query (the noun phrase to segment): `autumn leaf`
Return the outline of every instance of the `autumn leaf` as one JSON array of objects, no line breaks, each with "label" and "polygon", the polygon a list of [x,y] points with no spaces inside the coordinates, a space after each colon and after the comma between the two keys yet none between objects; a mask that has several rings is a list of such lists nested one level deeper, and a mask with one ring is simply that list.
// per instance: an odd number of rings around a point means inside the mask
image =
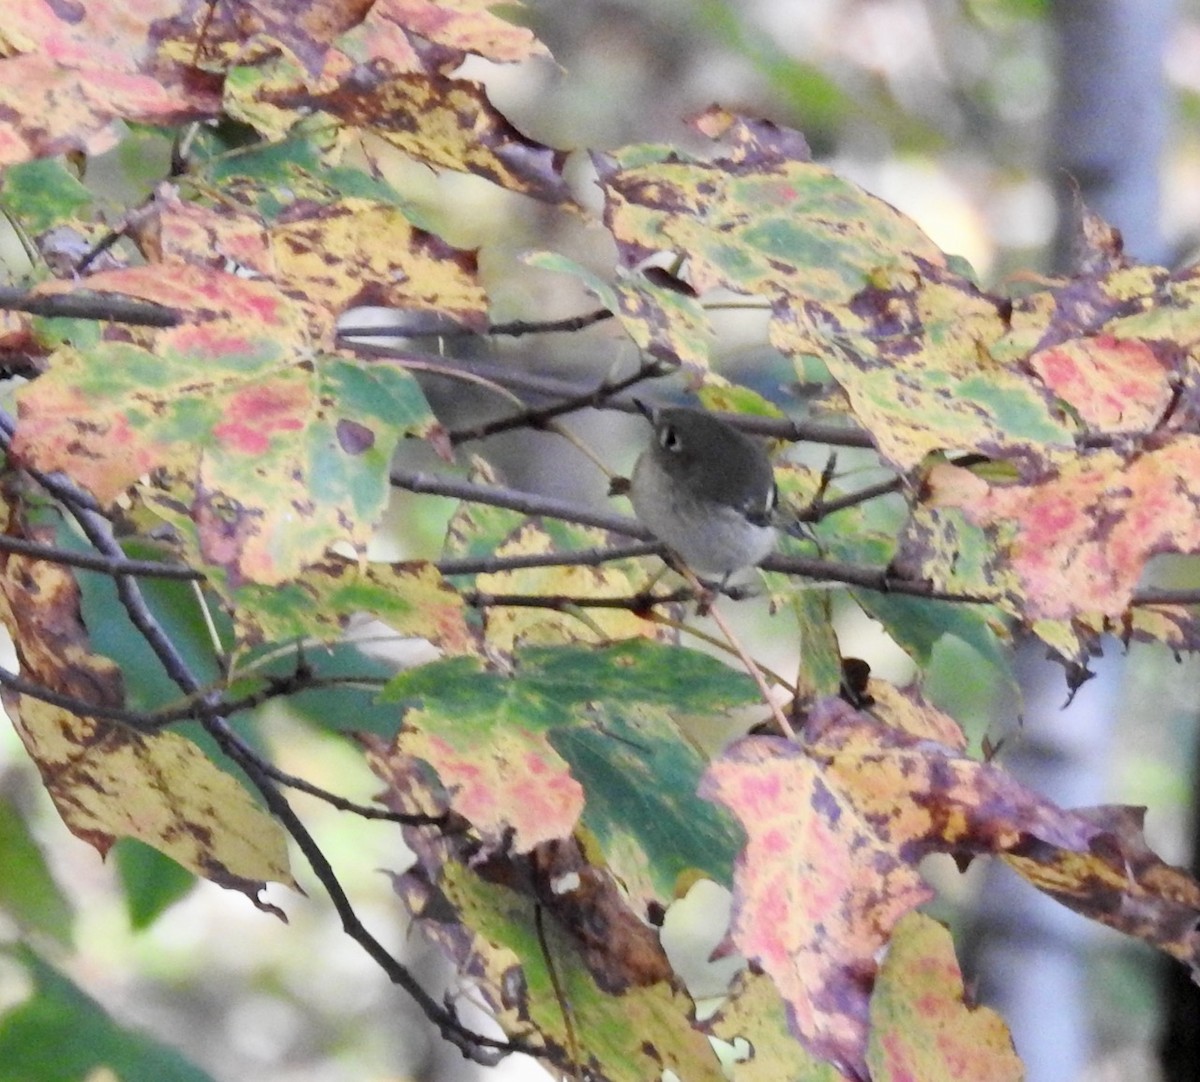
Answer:
[{"label": "autumn leaf", "polygon": [[826,303],[845,302],[865,285],[878,267],[907,266],[918,256],[939,264],[945,258],[913,222],[882,201],[811,161],[801,136],[763,122],[746,121],[715,110],[696,122],[710,137],[724,136],[728,145],[706,161],[667,147],[637,146],[595,159],[606,201],[604,219],[618,243],[625,266],[633,266],[663,250],[677,252],[687,260],[689,280],[698,293],[724,288],[765,298],[774,306],[796,296]]},{"label": "autumn leaf", "polygon": [[763,973],[743,970],[734,981],[728,996],[711,1018],[703,1023],[703,1030],[730,1044],[745,1042],[749,1045],[747,1054],[736,1059],[728,1069],[731,1082],[853,1082],[831,1064],[815,1058],[800,1044],[789,1028],[786,1007],[774,983]]},{"label": "autumn leaf", "polygon": [[298,362],[268,338],[229,338],[194,327],[185,349],[165,347],[158,355],[128,344],[106,343],[84,352],[64,348],[52,361],[50,371],[18,392],[19,424],[12,451],[19,460],[48,471],[65,470],[106,505],[150,472],[158,470],[155,486],[170,504],[197,524],[203,561],[227,569],[234,581],[277,583],[294,577],[339,539],[363,550],[387,505],[390,456],[400,436],[427,422],[427,406],[414,378],[397,365],[318,355]]},{"label": "autumn leaf", "polygon": [[[577,935],[590,924],[585,919],[565,926],[548,909],[539,916],[537,901],[505,886],[491,883],[460,864],[449,864],[437,875],[420,867],[393,879],[398,893],[414,916],[416,926],[443,950],[476,991],[506,1033],[530,1038],[530,1026],[545,1058],[565,1071],[585,1071],[588,1077],[611,1082],[644,1082],[668,1069],[697,1082],[723,1082],[724,1077],[708,1040],[691,1026],[692,1001],[668,979],[669,969],[659,969],[659,979],[625,987],[619,995],[592,971]],[[628,947],[628,936],[614,930],[613,955]],[[564,873],[561,890],[570,893],[572,879]],[[592,928],[610,927],[605,920],[594,920]],[[666,964],[655,941],[660,966]]]},{"label": "autumn leaf", "polygon": [[[770,974],[787,1003],[791,1029],[810,1051],[854,1076],[865,1076],[869,997],[876,978],[878,955],[903,915],[932,896],[916,869],[922,857],[940,851],[962,859],[985,853],[1004,854],[1022,865],[1029,861],[1065,895],[1077,890],[1095,910],[1128,914],[1121,927],[1194,958],[1195,934],[1181,923],[1200,888],[1187,889],[1152,853],[1137,862],[1137,851],[1102,819],[1056,807],[992,764],[980,763],[930,738],[945,726],[937,717],[922,721],[908,708],[903,729],[881,723],[833,698],[813,708],[799,744],[772,737],[748,737],[734,744],[709,768],[700,794],[720,802],[737,816],[749,839],[737,863],[731,945]],[[1138,911],[1156,913],[1149,935],[1132,919]]]},{"label": "autumn leaf", "polygon": [[[1150,557],[1164,553],[1200,551],[1195,480],[1200,469],[1200,437],[1181,435],[1155,446],[1124,454],[1111,448],[1062,463],[1052,474],[1033,484],[991,483],[965,469],[938,464],[928,475],[925,505],[935,517],[941,509],[951,509],[987,534],[991,551],[976,573],[984,583],[997,589],[1010,609],[1026,620],[1068,621],[1092,615],[1117,622],[1124,616]],[[945,558],[923,561],[922,572],[944,583]],[[919,546],[907,550],[921,560]]]},{"label": "autumn leaf", "polygon": [[[83,715],[5,688],[3,703],[68,828],[104,855],[120,837],[132,837],[149,844],[199,876],[246,894],[259,908],[282,915],[258,896],[268,880],[293,886],[284,835],[278,824],[253,801],[239,782],[218,767],[190,740],[171,732],[142,733],[127,726]],[[6,553],[0,557],[0,616],[16,644],[22,674],[51,690],[106,707],[124,706],[122,674],[110,660],[92,653],[80,615],[78,586],[67,568]],[[9,532],[19,528],[10,519]]]},{"label": "autumn leaf", "polygon": [[917,1079],[950,1082],[1022,1082],[1025,1076],[1005,1023],[993,1009],[969,1005],[949,932],[933,919],[911,912],[900,921],[890,942],[870,1004],[870,1045],[867,1058],[872,1082],[906,1082]]},{"label": "autumn leaf", "polygon": [[[679,715],[689,712],[712,713],[747,703],[755,694],[747,679],[702,654],[637,640],[606,647],[528,648],[515,655],[512,675],[488,670],[473,658],[447,659],[399,674],[388,685],[381,698],[406,705],[402,726],[388,754],[376,760],[378,773],[393,787],[402,789],[417,760],[434,771],[444,791],[443,806],[466,818],[491,849],[504,845],[519,853],[570,834],[581,818],[609,859],[627,878],[632,892],[645,900],[671,898],[677,877],[692,866],[726,881],[737,837],[726,817],[689,798],[703,766],[698,754],[680,742]],[[592,797],[588,802],[576,774],[587,782]],[[679,789],[662,787],[662,779],[679,780]]]}]

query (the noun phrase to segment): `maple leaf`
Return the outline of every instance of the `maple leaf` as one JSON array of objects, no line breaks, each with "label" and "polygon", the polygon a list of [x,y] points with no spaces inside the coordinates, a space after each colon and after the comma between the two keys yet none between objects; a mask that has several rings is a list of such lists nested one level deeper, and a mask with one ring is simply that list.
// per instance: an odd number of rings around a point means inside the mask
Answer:
[{"label": "maple leaf", "polygon": [[1064,810],[1022,785],[996,765],[978,762],[931,738],[943,722],[902,729],[883,724],[834,698],[814,707],[799,744],[772,737],[746,737],[732,746],[708,769],[700,793],[723,804],[739,818],[749,840],[737,863],[731,944],[770,974],[787,1003],[791,1028],[807,1048],[857,1077],[865,1077],[869,997],[876,978],[878,956],[903,915],[932,896],[916,867],[929,852],[944,852],[961,859],[984,853],[1002,854],[1035,883],[1073,905],[1197,964],[1200,886],[1154,857],[1123,817]]},{"label": "maple leaf", "polygon": [[[196,874],[246,894],[259,908],[283,916],[277,908],[258,899],[268,880],[292,885],[284,836],[279,824],[260,808],[233,776],[218,768],[193,742],[174,732],[141,733],[129,727],[83,715],[7,689],[2,696],[15,727],[69,830],[105,854],[120,837],[132,837],[151,845]],[[79,588],[69,569],[7,553],[0,555],[0,618],[12,635],[23,673],[48,689],[106,707],[124,706],[123,680],[119,669],[108,659],[93,653],[81,618]],[[8,506],[8,533],[28,537]]]}]

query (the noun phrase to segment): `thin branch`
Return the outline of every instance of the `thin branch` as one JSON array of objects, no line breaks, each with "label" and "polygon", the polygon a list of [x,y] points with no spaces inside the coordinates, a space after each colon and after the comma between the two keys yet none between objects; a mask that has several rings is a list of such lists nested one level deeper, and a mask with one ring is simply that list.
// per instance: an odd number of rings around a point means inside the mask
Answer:
[{"label": "thin branch", "polygon": [[329,897],[347,935],[361,946],[384,972],[415,1001],[427,1018],[437,1026],[442,1036],[468,1055],[483,1047],[504,1054],[520,1051],[535,1054],[535,1050],[518,1040],[501,1041],[475,1032],[462,1025],[451,1011],[434,1000],[406,966],[393,957],[362,923],[323,851],[262,767],[258,756],[251,753],[222,718],[213,717],[206,727],[225,753],[243,769],[263,798],[272,814],[281,822],[289,835],[296,843]]},{"label": "thin branch", "polygon": [[[485,1047],[503,1053],[528,1050],[523,1042],[496,1040],[471,1031],[426,992],[415,977],[363,926],[326,857],[272,779],[270,766],[239,741],[222,716],[211,712],[202,718],[202,724],[224,750],[242,769],[303,853],[337,911],[346,934],[360,945],[397,985],[404,989],[445,1037],[465,1052]],[[184,658],[148,608],[137,580],[129,575],[117,575],[114,580],[119,597],[133,625],[144,638],[173,682],[188,696],[201,691],[203,687]],[[85,507],[74,506],[69,509],[95,549],[112,558],[124,558],[107,521],[100,514]],[[69,497],[76,487],[59,475],[47,475],[45,480]],[[206,696],[201,703],[213,709],[212,701]]]},{"label": "thin branch", "polygon": [[834,513],[856,506],[882,496],[892,494],[901,490],[905,482],[904,477],[896,476],[832,499],[819,499],[809,506],[795,513],[796,521],[804,523],[815,523]]},{"label": "thin branch", "polygon": [[689,587],[658,595],[641,594],[607,597],[571,595],[498,594],[479,591],[464,591],[459,594],[465,604],[473,608],[509,607],[546,609],[570,614],[576,610],[595,609],[627,610],[636,613],[646,612],[658,605],[686,602],[697,598],[697,593]]},{"label": "thin branch", "polygon": [[867,567],[819,559],[774,553],[758,565],[764,570],[797,575],[817,581],[837,582],[882,593],[900,594],[934,600],[971,604],[994,604],[1001,600],[1001,594],[988,595],[957,593],[935,589],[928,581],[899,578],[887,568]]},{"label": "thin branch", "polygon": [[1200,589],[1145,587],[1134,592],[1130,600],[1130,606],[1173,605],[1178,605],[1182,606],[1200,604]]},{"label": "thin branch", "polygon": [[642,363],[632,375],[610,382],[606,380],[590,390],[542,407],[529,407],[516,414],[477,425],[470,428],[451,431],[448,435],[453,445],[524,427],[541,428],[554,418],[584,409],[601,407],[618,394],[646,380],[657,378],[665,373],[658,363]]},{"label": "thin branch", "polygon": [[665,550],[662,544],[653,540],[620,546],[600,547],[562,552],[519,554],[500,556],[449,558],[436,561],[432,565],[444,576],[485,574],[529,568],[565,566],[595,566],[609,562],[651,555],[661,555]]},{"label": "thin branch", "polygon": [[[503,386],[545,399],[553,403],[576,399],[595,393],[595,384],[527,371],[507,365],[427,354],[352,341],[346,347],[365,356],[417,358],[424,363],[426,371],[451,377],[458,371],[470,372]],[[850,447],[873,448],[874,444],[869,434],[842,421],[799,420],[715,411],[717,416],[747,432],[790,442],[811,442]],[[631,399],[612,397],[603,402],[604,409],[640,415],[640,411]]]},{"label": "thin branch", "polygon": [[75,292],[62,294],[35,294],[13,287],[0,287],[0,310],[20,311],[39,316],[101,320],[129,325],[165,328],[179,325],[182,320],[181,314],[170,308],[113,294],[92,293],[82,289]]},{"label": "thin branch", "polygon": [[[317,678],[286,688],[279,686],[229,702],[191,702],[184,706],[158,711],[139,711],[115,707],[56,691],[48,686],[25,678],[0,666],[0,686],[67,711],[76,716],[121,724],[147,735],[160,731],[169,723],[185,720],[202,720],[213,715],[226,716],[260,705],[272,698],[334,684],[361,683],[363,679],[343,677]],[[366,819],[391,821],[410,826],[445,825],[447,815],[408,814],[354,802],[279,769],[272,764],[259,759],[260,768],[276,782],[318,798],[339,810],[352,813]],[[247,747],[246,754],[254,753]]]},{"label": "thin branch", "polygon": [[152,731],[159,723],[152,713],[107,705],[56,691],[38,682],[30,680],[0,666],[0,685],[7,689],[70,712],[76,716],[118,723],[143,732]]},{"label": "thin branch", "polygon": [[[517,320],[493,324],[482,330],[467,325],[459,321],[443,320],[430,323],[426,317],[419,321],[386,326],[342,327],[337,330],[340,338],[374,337],[393,337],[404,338],[427,337],[447,338],[497,336],[519,337],[536,334],[577,332],[613,317],[613,313],[607,309],[597,309],[590,312],[557,320],[537,321]],[[404,318],[409,319],[410,313],[404,313]]]},{"label": "thin branch", "polygon": [[[448,817],[444,814],[436,815],[396,812],[389,809],[366,805],[351,801],[314,784],[301,777],[285,772],[260,756],[230,728],[228,740],[237,745],[242,756],[254,760],[260,770],[274,782],[307,794],[328,803],[338,810],[352,813],[366,819],[390,821],[409,826],[444,826]],[[213,709],[207,717],[217,719],[221,725],[228,727],[225,719],[231,711]],[[334,681],[347,682],[346,678],[327,678],[324,683],[328,684]],[[305,690],[322,685],[309,683],[296,690]]]},{"label": "thin branch", "polygon": [[579,504],[496,485],[484,485],[438,474],[411,471],[394,468],[390,474],[391,484],[408,491],[436,495],[510,509],[529,515],[538,515],[594,527],[648,541],[653,539],[649,530],[632,518],[583,506]]},{"label": "thin branch", "polygon": [[116,559],[92,553],[86,553],[6,535],[0,535],[0,551],[12,553],[29,558],[102,573],[112,576],[126,574],[140,577],[182,580],[203,581],[205,577],[203,573],[182,565],[168,564],[147,560],[137,560],[126,558]]}]

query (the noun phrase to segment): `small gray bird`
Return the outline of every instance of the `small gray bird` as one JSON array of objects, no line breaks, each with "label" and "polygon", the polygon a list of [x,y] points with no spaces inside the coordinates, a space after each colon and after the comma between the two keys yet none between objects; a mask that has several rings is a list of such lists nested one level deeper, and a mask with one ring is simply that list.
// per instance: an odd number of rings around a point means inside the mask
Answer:
[{"label": "small gray bird", "polygon": [[777,534],[772,523],[777,494],[772,468],[764,444],[703,410],[679,407],[654,410],[639,402],[638,406],[655,427],[652,441],[636,462],[628,491],[637,518],[696,574],[705,580],[723,582],[736,572],[758,564],[775,549]]}]

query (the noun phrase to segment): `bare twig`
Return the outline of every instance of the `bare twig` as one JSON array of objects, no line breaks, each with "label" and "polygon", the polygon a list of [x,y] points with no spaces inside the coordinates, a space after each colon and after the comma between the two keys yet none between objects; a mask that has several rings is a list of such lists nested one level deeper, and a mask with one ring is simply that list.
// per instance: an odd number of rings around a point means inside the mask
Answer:
[{"label": "bare twig", "polygon": [[0,310],[20,311],[39,316],[101,320],[131,325],[163,328],[176,326],[183,320],[179,312],[160,305],[132,299],[122,296],[88,292],[84,290],[62,294],[35,294],[13,287],[0,287]]},{"label": "bare twig", "polygon": [[614,314],[606,309],[597,309],[590,312],[557,320],[539,321],[517,320],[493,324],[481,331],[458,321],[445,321],[431,327],[423,323],[416,329],[403,323],[387,326],[341,327],[338,332],[340,338],[370,337],[390,337],[405,338],[428,337],[446,338],[496,336],[518,337],[536,334],[576,332],[611,318]]},{"label": "bare twig", "polygon": [[45,544],[7,535],[0,535],[0,551],[17,554],[29,558],[99,572],[112,576],[124,574],[140,577],[182,580],[203,581],[205,577],[203,573],[182,565],[126,558],[116,559],[92,553],[81,552],[54,545]]},{"label": "bare twig", "polygon": [[664,547],[654,540],[619,546],[601,547],[563,552],[537,553],[496,556],[447,558],[436,561],[433,565],[443,576],[493,573],[527,568],[565,566],[596,566],[603,563],[663,553]]},{"label": "bare twig", "polygon": [[452,443],[457,444],[524,427],[541,428],[554,418],[588,408],[598,408],[623,391],[642,382],[662,376],[664,370],[660,364],[651,362],[641,364],[633,374],[614,381],[604,381],[592,389],[548,405],[536,408],[529,407],[514,415],[479,424],[468,429],[453,430],[449,435]]},{"label": "bare twig", "polygon": [[320,847],[262,767],[262,761],[246,747],[222,718],[215,717],[205,726],[225,753],[244,770],[272,812],[298,846],[329,897],[347,935],[361,946],[383,971],[416,1002],[427,1018],[437,1026],[443,1037],[467,1054],[486,1048],[503,1055],[518,1051],[534,1053],[520,1040],[502,1041],[479,1034],[462,1025],[450,1010],[435,1001],[406,967],[394,957],[363,925],[329,862]]},{"label": "bare twig", "polygon": [[511,509],[529,515],[539,515],[598,528],[650,541],[653,537],[646,528],[632,518],[586,507],[579,504],[496,485],[483,485],[443,475],[410,471],[394,468],[390,474],[391,483],[408,491],[442,496]]},{"label": "bare twig", "polygon": [[[439,369],[449,378],[457,371],[472,372],[495,383],[555,403],[584,397],[595,393],[594,384],[519,369],[511,365],[495,364],[473,359],[451,358],[359,342],[349,342],[347,348],[366,356],[418,358],[424,363],[426,371],[437,374]],[[840,421],[799,420],[715,411],[717,416],[749,433],[791,442],[803,441],[850,447],[873,448],[874,444],[869,434]],[[602,408],[632,414],[641,414],[632,399],[616,396],[604,400]]]},{"label": "bare twig", "polygon": [[522,608],[536,608],[569,613],[575,610],[594,609],[626,610],[634,613],[647,612],[656,605],[672,604],[694,600],[698,595],[691,587],[663,594],[652,595],[643,593],[622,596],[604,597],[572,595],[497,594],[478,591],[464,591],[460,595],[464,603],[473,608],[507,607]]},{"label": "bare twig", "polygon": [[971,604],[994,604],[1002,599],[999,593],[985,595],[981,594],[957,593],[936,589],[929,581],[900,578],[887,568],[869,567],[819,559],[781,554],[774,554],[765,558],[759,566],[765,570],[797,575],[817,581],[837,582],[882,593],[900,594],[933,600]]},{"label": "bare twig", "polygon": [[1200,589],[1145,587],[1134,591],[1130,601],[1130,606],[1175,605],[1185,606],[1200,604]]},{"label": "bare twig", "polygon": [[[7,689],[70,712],[76,716],[118,723],[143,732],[152,730],[160,723],[152,713],[107,705],[56,691],[38,682],[30,680],[0,666],[0,685]],[[190,710],[186,716],[193,716]]]},{"label": "bare twig", "polygon": [[840,496],[828,500],[823,497],[814,501],[811,505],[798,511],[795,515],[796,520],[803,523],[815,523],[837,512],[901,490],[905,482],[903,477],[897,476]]}]

